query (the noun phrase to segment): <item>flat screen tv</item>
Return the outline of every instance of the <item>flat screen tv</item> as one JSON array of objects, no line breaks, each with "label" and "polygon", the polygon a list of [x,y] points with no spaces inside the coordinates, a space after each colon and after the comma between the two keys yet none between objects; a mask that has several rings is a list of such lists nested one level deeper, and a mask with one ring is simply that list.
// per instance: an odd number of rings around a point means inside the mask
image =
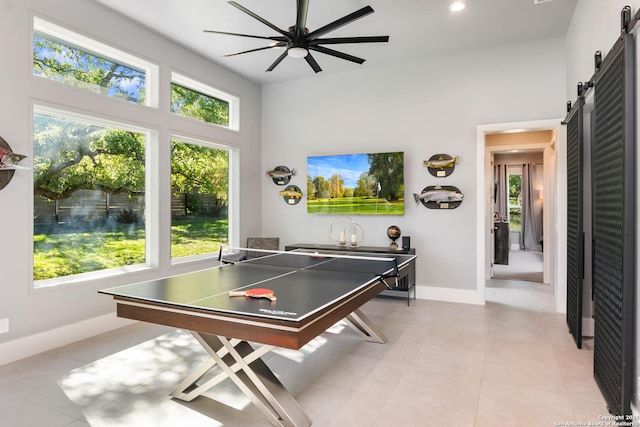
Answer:
[{"label": "flat screen tv", "polygon": [[404,152],[387,152],[383,153],[373,153],[311,156],[307,157],[307,212],[314,214],[337,214],[341,215],[356,214],[404,215]]}]

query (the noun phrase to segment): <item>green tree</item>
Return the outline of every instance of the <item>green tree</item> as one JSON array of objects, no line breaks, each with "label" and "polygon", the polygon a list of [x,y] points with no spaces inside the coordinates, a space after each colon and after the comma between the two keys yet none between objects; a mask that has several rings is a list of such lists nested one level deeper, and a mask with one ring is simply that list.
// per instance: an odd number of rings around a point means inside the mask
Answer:
[{"label": "green tree", "polygon": [[[126,193],[131,196],[143,194],[145,186],[145,139],[143,135],[134,132],[110,129],[43,115],[36,115],[34,122],[34,194],[54,201],[67,198],[77,191],[84,189],[98,189],[106,193]],[[228,151],[174,141],[172,145],[172,187],[176,193],[205,193],[215,195],[218,205],[228,205]]]},{"label": "green tree", "polygon": [[229,125],[229,103],[225,101],[203,94],[176,84],[171,84],[171,111],[178,114],[210,123],[227,126]]},{"label": "green tree", "polygon": [[315,187],[315,192],[318,199],[323,198],[327,198],[331,197],[331,191],[330,182],[326,180],[323,176],[318,176],[313,179],[313,183]]},{"label": "green tree", "polygon": [[307,199],[309,200],[313,200],[317,199],[317,190],[312,180],[310,175],[307,175]]},{"label": "green tree", "polygon": [[509,177],[509,205],[520,206],[521,202],[520,203],[521,188],[522,176],[519,174],[510,174]]},{"label": "green tree", "polygon": [[130,195],[138,194],[144,191],[145,175],[144,170],[145,140],[143,135],[133,132],[109,129],[43,115],[36,115],[34,119],[34,194],[53,200],[65,199],[79,189],[99,189],[107,193],[126,193]]},{"label": "green tree", "polygon": [[403,176],[404,172],[404,157],[402,152],[395,152],[393,153],[384,153],[368,154],[368,158],[370,166],[369,174],[374,177],[379,185],[379,189],[378,196],[384,198],[389,201],[396,201],[404,198],[404,180]]},{"label": "green tree", "polygon": [[[125,193],[132,195],[144,192],[145,176],[145,139],[143,135],[133,132],[111,129],[39,114],[34,117],[34,193],[54,200],[64,199],[80,189],[99,189],[107,193]],[[75,85],[87,86],[102,93],[139,102],[144,101],[145,76],[143,72],[81,50],[51,37],[35,33],[33,48],[33,74]],[[197,190],[215,195],[221,203],[227,203],[228,193],[228,159],[226,152],[190,144],[173,145],[172,170],[174,174],[172,185],[180,191],[192,191]],[[177,85],[172,85],[172,106],[192,117],[219,124],[228,124],[229,106],[227,102],[203,95]]]},{"label": "green tree", "polygon": [[137,70],[68,45],[49,36],[45,37],[36,33],[33,42],[33,70],[34,74],[53,80],[63,82],[75,86],[79,86],[93,91],[128,100],[135,103],[144,104],[145,96],[145,75],[143,71]]},{"label": "green tree", "polygon": [[372,197],[375,193],[375,189],[377,189],[377,182],[375,177],[366,172],[361,174],[358,180],[356,188],[354,191],[354,196],[359,197]]},{"label": "green tree", "polygon": [[334,198],[338,198],[342,197],[343,193],[343,187],[344,181],[339,174],[333,174],[330,179],[330,197]]},{"label": "green tree", "polygon": [[218,205],[227,205],[228,201],[228,151],[216,149],[198,145],[172,141],[172,159],[171,163],[172,173],[172,186],[174,193],[202,193],[211,194],[216,197]]}]

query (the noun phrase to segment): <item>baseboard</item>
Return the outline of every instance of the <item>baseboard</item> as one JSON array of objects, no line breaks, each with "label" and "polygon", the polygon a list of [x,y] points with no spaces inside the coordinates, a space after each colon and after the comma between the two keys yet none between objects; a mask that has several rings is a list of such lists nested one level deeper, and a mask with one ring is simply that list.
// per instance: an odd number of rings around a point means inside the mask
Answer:
[{"label": "baseboard", "polygon": [[0,344],[0,366],[69,344],[103,333],[126,326],[136,322],[128,319],[118,318],[114,312],[109,314],[86,320],[22,338]]},{"label": "baseboard", "polygon": [[582,336],[591,337],[593,337],[595,333],[595,323],[593,318],[584,318],[583,316],[582,321]]},{"label": "baseboard", "polygon": [[477,290],[467,290],[439,287],[421,286],[417,285],[416,288],[416,298],[425,299],[450,302],[480,305],[484,305],[485,301],[484,296]]}]

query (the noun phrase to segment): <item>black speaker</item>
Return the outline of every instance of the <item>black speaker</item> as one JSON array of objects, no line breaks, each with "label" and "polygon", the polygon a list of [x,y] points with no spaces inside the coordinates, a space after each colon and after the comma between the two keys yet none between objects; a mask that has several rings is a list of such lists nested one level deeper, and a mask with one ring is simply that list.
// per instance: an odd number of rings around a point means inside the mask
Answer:
[{"label": "black speaker", "polygon": [[405,249],[410,249],[410,236],[402,236],[402,248]]}]

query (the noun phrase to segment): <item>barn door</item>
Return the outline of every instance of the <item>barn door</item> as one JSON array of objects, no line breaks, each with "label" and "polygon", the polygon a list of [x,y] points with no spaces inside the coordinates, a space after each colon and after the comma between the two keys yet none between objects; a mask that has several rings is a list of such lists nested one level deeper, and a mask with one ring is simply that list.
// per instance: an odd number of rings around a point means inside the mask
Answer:
[{"label": "barn door", "polygon": [[583,99],[579,99],[565,122],[567,126],[567,284],[566,319],[569,330],[573,337],[578,348],[582,348],[582,313],[583,295],[584,261],[583,198],[583,148],[584,144],[583,131],[583,109],[584,103]]},{"label": "barn door", "polygon": [[594,376],[612,413],[622,415],[631,414],[630,406],[633,374],[633,337],[635,269],[635,160],[634,97],[634,57],[633,36],[624,33],[607,56],[595,78],[594,95],[595,128],[592,164],[593,178],[593,234],[594,248],[593,271],[595,332],[594,349]]}]

